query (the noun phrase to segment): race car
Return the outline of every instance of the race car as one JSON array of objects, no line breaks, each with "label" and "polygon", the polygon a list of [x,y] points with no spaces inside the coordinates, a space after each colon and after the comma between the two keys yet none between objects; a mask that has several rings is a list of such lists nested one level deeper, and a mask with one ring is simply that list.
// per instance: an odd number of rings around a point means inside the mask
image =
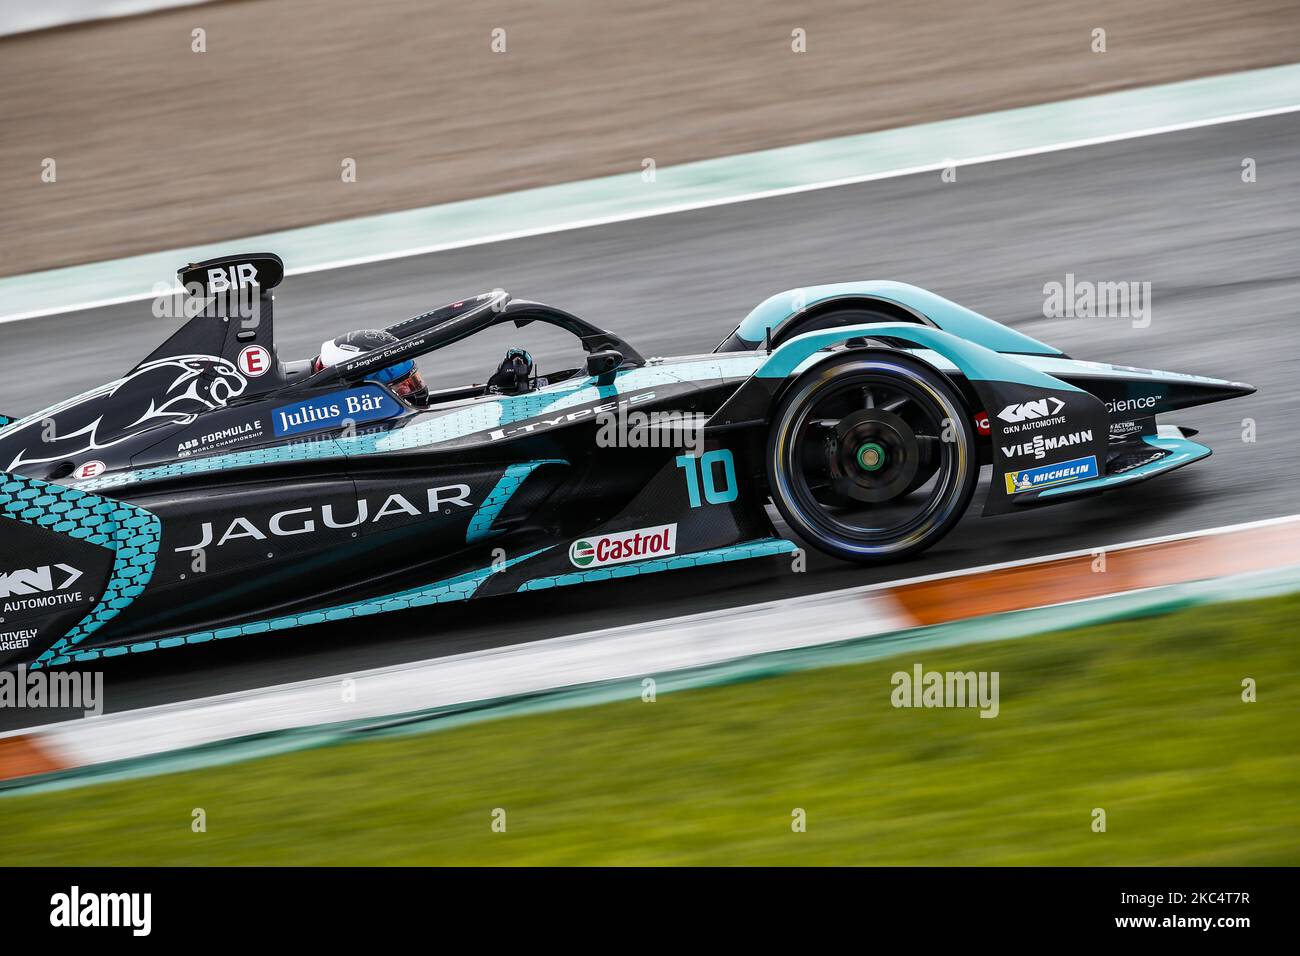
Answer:
[{"label": "race car", "polygon": [[[1209,456],[1189,428],[1157,424],[1158,414],[1252,393],[1244,383],[1080,360],[924,289],[893,281],[857,281],[776,294],[752,310],[711,353],[647,359],[622,338],[563,310],[494,290],[391,325],[381,346],[328,363],[281,359],[274,340],[273,292],[285,274],[280,258],[266,253],[210,259],[179,270],[193,316],[124,377],[24,418],[0,422],[0,666],[66,664],[500,594],[535,591],[790,552],[806,544],[848,562],[899,560],[936,544],[966,512],[984,466],[992,467],[982,514],[998,515],[1121,488]],[[519,354],[486,383],[404,395],[385,381],[384,371],[502,323],[546,323],[573,334],[586,354],[583,365],[541,373]]]}]

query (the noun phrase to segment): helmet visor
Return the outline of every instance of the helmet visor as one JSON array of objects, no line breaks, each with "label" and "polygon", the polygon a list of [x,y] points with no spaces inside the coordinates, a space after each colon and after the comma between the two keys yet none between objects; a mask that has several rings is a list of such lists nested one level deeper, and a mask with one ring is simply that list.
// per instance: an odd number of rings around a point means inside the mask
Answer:
[{"label": "helmet visor", "polygon": [[420,373],[413,368],[409,375],[389,384],[393,391],[400,397],[404,398],[421,395],[427,389]]},{"label": "helmet visor", "polygon": [[413,371],[415,367],[413,359],[390,366],[373,374],[372,379],[384,383],[394,383]]}]

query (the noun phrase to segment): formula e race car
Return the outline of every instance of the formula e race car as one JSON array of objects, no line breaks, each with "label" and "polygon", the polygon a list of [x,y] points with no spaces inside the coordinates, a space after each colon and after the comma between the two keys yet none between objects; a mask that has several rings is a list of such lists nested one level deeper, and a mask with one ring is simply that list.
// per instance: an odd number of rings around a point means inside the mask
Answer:
[{"label": "formula e race car", "polygon": [[[936,543],[964,515],[985,464],[993,470],[982,513],[996,515],[1121,488],[1210,455],[1189,429],[1155,423],[1160,413],[1252,393],[1244,383],[1070,359],[1060,351],[923,289],[887,280],[852,282],[775,295],[756,307],[711,353],[647,359],[623,339],[562,310],[495,291],[436,309],[388,328],[390,344],[329,365],[281,360],[274,339],[272,291],[283,278],[283,263],[271,254],[212,259],[181,270],[182,284],[202,307],[160,347],[118,380],[0,428],[0,666],[62,664],[503,593],[532,591],[793,551],[798,540],[847,561],[879,562],[914,554]],[[431,392],[414,402],[386,385],[382,371],[498,324],[537,322],[571,332],[587,353],[583,366],[540,374],[523,359],[485,383]],[[791,534],[779,535],[767,508],[770,500]]]}]

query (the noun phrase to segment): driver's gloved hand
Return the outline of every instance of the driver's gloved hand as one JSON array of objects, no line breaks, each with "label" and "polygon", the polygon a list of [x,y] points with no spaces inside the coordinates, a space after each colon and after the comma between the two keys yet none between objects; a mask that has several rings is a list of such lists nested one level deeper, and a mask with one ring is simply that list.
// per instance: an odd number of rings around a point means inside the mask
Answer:
[{"label": "driver's gloved hand", "polygon": [[517,394],[533,389],[534,361],[529,352],[521,348],[511,348],[507,352],[497,371],[488,379],[489,390],[506,394]]}]

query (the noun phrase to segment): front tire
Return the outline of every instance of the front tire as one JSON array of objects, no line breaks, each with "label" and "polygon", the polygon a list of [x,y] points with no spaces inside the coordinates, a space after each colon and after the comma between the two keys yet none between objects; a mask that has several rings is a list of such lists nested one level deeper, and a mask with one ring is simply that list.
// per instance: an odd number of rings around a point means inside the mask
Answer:
[{"label": "front tire", "polygon": [[869,564],[917,554],[942,538],[966,512],[979,476],[979,461],[971,418],[959,393],[942,374],[912,357],[887,351],[851,352],[809,370],[789,387],[772,416],[767,452],[767,474],[773,502],[791,530],[820,550],[840,559]]}]

